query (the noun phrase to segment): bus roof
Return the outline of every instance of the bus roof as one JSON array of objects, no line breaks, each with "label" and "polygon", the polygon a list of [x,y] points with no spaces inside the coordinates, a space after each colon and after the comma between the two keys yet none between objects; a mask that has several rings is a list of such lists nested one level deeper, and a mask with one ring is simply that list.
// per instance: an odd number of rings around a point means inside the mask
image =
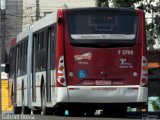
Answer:
[{"label": "bus roof", "polygon": [[[35,22],[31,25],[30,26],[34,25],[33,26],[33,32],[35,32],[43,28],[53,24],[56,22],[57,10],[55,11],[50,14],[49,14],[45,17]],[[17,37],[17,44],[19,42],[27,37],[28,37],[30,27],[27,28],[23,31],[18,34]]]},{"label": "bus roof", "polygon": [[103,7],[90,7],[86,8],[73,8],[69,9],[69,11],[73,11],[77,12],[75,11],[80,12],[85,12],[86,11],[90,12],[95,11],[97,12],[102,11],[115,12],[135,12],[136,10],[137,9],[129,8],[122,8],[124,7],[119,8],[115,8]]},{"label": "bus roof", "polygon": [[29,27],[17,35],[17,43],[24,39],[28,36],[29,28]]},{"label": "bus roof", "polygon": [[33,23],[33,32],[35,32],[43,28],[51,25],[55,23],[56,23],[57,15],[57,10],[55,11],[50,14],[49,14],[45,17]]}]

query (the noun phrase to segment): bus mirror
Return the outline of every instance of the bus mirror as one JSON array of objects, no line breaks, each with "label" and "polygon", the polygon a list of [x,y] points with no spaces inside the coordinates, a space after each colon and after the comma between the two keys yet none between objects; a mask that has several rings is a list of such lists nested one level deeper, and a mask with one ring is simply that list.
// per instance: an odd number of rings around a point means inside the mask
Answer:
[{"label": "bus mirror", "polygon": [[58,20],[58,24],[62,24],[62,17],[59,17]]},{"label": "bus mirror", "polygon": [[5,72],[8,73],[9,73],[10,69],[10,68],[9,64],[6,64],[5,67]]}]

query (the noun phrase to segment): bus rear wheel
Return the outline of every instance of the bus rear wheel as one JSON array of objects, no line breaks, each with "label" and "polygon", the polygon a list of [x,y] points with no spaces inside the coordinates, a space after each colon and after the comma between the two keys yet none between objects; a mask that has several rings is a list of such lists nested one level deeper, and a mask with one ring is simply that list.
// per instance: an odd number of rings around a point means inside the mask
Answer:
[{"label": "bus rear wheel", "polygon": [[81,117],[85,115],[85,111],[82,109],[78,107],[77,108],[75,107],[76,108],[72,107],[74,108],[69,108],[69,116],[72,116]]},{"label": "bus rear wheel", "polygon": [[107,106],[103,108],[103,115],[105,116],[118,117],[125,117],[127,112],[127,108],[124,104],[124,106],[122,105],[119,105],[115,106],[108,106],[110,107]]},{"label": "bus rear wheel", "polygon": [[60,116],[64,116],[65,114],[65,109],[61,107],[56,107],[58,108],[54,108],[53,113],[55,115]]},{"label": "bus rear wheel", "polygon": [[22,108],[20,107],[15,107],[14,105],[13,109],[13,113],[16,114],[21,114]]},{"label": "bus rear wheel", "polygon": [[41,114],[41,110],[33,110],[33,114]]}]

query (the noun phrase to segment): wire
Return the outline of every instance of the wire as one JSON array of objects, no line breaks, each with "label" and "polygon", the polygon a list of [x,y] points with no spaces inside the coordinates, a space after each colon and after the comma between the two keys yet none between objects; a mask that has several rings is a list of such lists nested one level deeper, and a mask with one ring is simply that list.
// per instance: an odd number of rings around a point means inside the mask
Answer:
[{"label": "wire", "polygon": [[[19,16],[11,14],[5,14],[6,15],[11,16],[23,18],[23,16]],[[0,15],[5,15],[3,14],[1,14]]]}]

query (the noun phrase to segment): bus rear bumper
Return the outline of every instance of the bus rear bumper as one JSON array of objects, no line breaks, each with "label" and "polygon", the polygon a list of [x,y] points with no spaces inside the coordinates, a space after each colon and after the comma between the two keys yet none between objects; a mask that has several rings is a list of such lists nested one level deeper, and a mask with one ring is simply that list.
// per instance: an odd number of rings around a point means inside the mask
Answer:
[{"label": "bus rear bumper", "polygon": [[60,93],[57,94],[58,100],[57,102],[71,102],[88,103],[136,103],[147,102],[148,96],[148,89],[147,87],[135,86],[67,86],[69,87],[58,88],[60,92]]}]

